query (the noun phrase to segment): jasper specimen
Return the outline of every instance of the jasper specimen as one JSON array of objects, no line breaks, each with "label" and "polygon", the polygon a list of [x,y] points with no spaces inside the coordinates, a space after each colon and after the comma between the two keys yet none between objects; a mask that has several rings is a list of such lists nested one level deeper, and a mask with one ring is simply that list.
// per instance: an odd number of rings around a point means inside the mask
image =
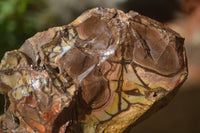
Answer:
[{"label": "jasper specimen", "polygon": [[187,79],[187,64],[185,50],[183,46],[184,38],[169,28],[156,21],[132,11],[126,14],[120,10],[112,9],[96,8],[87,11],[70,24],[66,26],[52,28],[47,31],[41,32],[26,40],[20,49],[12,51],[6,53],[1,62],[0,67],[0,91],[5,97],[5,113],[0,118],[0,131],[8,133],[82,133],[120,133],[128,130],[129,125],[135,126],[139,122],[168,103],[181,85]]}]

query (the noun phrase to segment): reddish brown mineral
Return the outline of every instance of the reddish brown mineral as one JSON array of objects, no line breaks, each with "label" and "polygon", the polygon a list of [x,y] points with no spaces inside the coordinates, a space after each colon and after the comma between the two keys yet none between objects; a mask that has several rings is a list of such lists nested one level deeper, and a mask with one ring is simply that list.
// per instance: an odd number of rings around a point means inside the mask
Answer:
[{"label": "reddish brown mineral", "polygon": [[159,109],[171,100],[173,95],[177,92],[178,88],[187,79],[187,64],[185,50],[183,46],[184,38],[177,33],[160,23],[131,11],[126,14],[120,10],[99,8],[88,10],[70,24],[66,26],[52,28],[47,31],[41,32],[25,41],[19,50],[16,50],[6,53],[0,64],[0,92],[4,94],[6,102],[5,107],[5,114],[0,117],[0,131],[11,133],[62,133],[66,132],[87,133],[120,133],[127,129],[132,123],[133,127],[137,123]]}]

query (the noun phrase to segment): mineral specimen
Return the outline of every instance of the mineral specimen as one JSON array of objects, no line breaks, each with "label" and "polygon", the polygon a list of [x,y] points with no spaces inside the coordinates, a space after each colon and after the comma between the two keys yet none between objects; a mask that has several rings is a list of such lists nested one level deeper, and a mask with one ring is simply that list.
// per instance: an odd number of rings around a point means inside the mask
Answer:
[{"label": "mineral specimen", "polygon": [[187,64],[185,50],[183,46],[184,38],[180,35],[167,27],[156,21],[132,11],[126,14],[120,10],[112,9],[97,8],[87,11],[70,24],[66,26],[52,28],[47,31],[41,32],[30,38],[17,50],[7,52],[3,58],[0,65],[0,91],[5,97],[5,113],[0,118],[0,131],[11,133],[81,133],[120,133],[126,130],[131,125],[135,125],[163,106],[170,101],[177,91],[180,86],[187,78]]}]

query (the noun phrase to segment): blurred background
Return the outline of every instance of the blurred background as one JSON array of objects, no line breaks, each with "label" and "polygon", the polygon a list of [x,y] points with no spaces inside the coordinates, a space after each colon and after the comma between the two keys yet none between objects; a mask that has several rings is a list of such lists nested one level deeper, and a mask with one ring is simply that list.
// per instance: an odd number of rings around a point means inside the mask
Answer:
[{"label": "blurred background", "polygon": [[[31,37],[37,32],[45,30],[51,27],[65,25],[69,23],[86,10],[97,6],[120,9],[126,12],[130,10],[136,11],[143,15],[150,17],[164,23],[176,31],[185,36],[185,45],[187,52],[189,68],[189,75],[188,79],[181,88],[179,92],[170,104],[146,120],[141,123],[132,130],[131,133],[147,133],[145,132],[154,133],[200,133],[200,0],[55,0],[0,0],[0,60],[5,52],[11,50],[19,48],[27,38]],[[0,111],[3,112],[3,96],[0,96]]]}]

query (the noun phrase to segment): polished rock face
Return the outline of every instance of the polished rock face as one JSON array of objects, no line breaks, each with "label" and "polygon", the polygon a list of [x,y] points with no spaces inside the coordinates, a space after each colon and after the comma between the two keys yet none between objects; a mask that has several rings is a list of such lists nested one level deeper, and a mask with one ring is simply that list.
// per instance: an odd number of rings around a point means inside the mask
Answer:
[{"label": "polished rock face", "polygon": [[66,132],[89,133],[109,133],[113,132],[118,133],[125,131],[131,125],[135,126],[139,122],[168,103],[187,77],[187,64],[185,50],[183,46],[184,38],[172,30],[158,22],[132,11],[126,14],[120,10],[99,8],[88,10],[70,24],[66,26],[52,28],[47,31],[41,32],[30,38],[17,50],[7,52],[3,58],[0,65],[0,92],[5,95],[5,114],[0,117],[0,131],[5,132],[21,133],[28,132],[37,132],[46,133],[57,132],[62,133]]}]

